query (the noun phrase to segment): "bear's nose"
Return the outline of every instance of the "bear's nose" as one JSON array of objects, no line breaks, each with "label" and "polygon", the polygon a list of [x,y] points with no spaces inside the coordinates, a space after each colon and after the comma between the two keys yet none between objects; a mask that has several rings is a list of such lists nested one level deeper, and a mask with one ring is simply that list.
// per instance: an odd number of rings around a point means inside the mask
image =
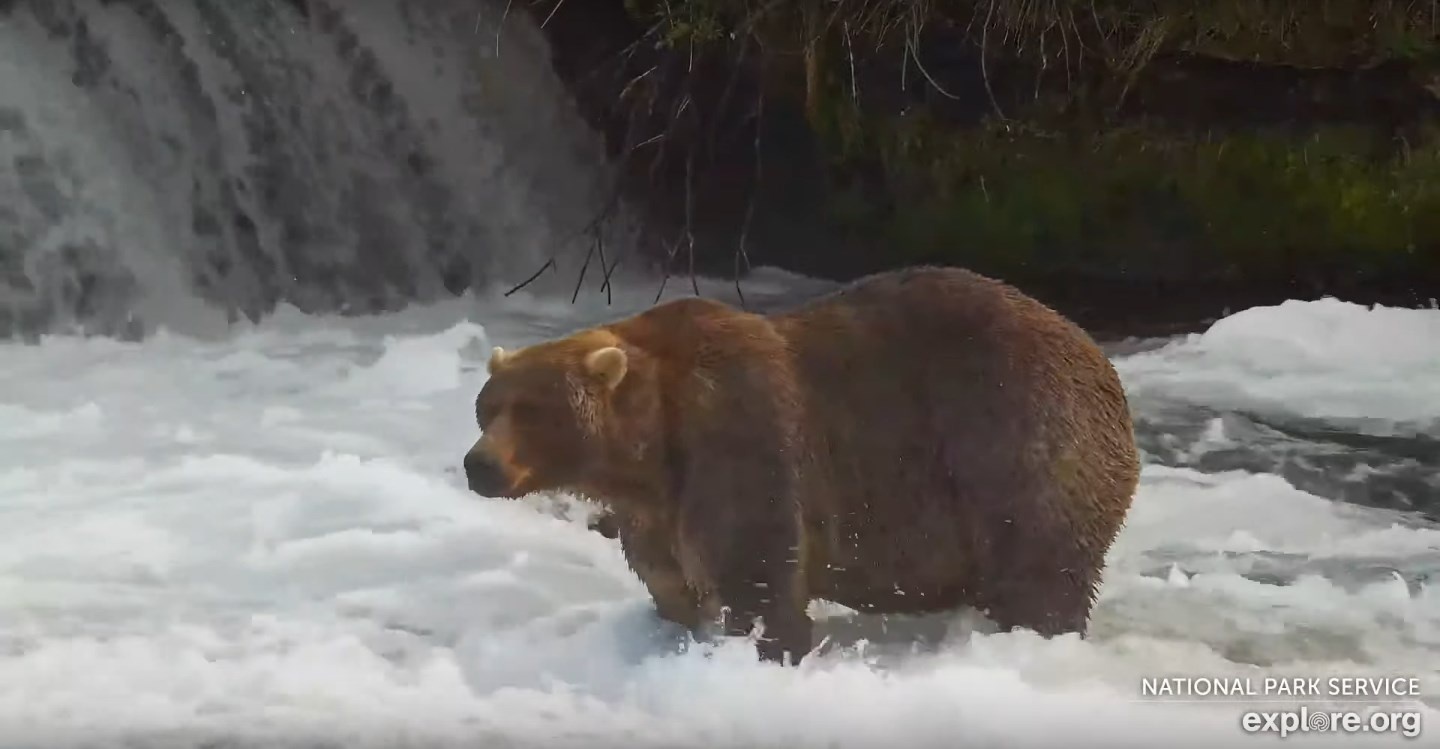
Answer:
[{"label": "bear's nose", "polygon": [[501,496],[507,487],[507,482],[502,471],[496,463],[483,454],[472,450],[464,456],[463,464],[469,489],[474,492],[483,496],[492,497]]}]

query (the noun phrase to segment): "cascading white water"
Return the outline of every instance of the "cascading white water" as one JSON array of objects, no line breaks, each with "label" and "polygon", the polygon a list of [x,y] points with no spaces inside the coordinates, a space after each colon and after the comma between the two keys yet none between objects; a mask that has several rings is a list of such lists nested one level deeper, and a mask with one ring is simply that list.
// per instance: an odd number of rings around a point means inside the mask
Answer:
[{"label": "cascading white water", "polygon": [[196,332],[239,315],[257,317],[282,301],[310,311],[384,310],[480,284],[524,279],[597,211],[604,194],[602,145],[580,120],[548,64],[546,43],[529,19],[503,1],[379,0],[372,2],[257,0],[23,0],[0,12],[0,335],[73,326],[108,334],[141,334],[159,325]]}]

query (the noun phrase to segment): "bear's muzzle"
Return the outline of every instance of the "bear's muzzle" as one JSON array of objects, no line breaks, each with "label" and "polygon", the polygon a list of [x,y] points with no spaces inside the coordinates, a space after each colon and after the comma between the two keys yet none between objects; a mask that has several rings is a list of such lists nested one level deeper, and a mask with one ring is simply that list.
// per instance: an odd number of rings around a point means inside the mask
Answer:
[{"label": "bear's muzzle", "polygon": [[479,450],[472,450],[464,456],[463,464],[469,489],[479,495],[498,498],[507,497],[511,492],[511,482],[498,462]]}]

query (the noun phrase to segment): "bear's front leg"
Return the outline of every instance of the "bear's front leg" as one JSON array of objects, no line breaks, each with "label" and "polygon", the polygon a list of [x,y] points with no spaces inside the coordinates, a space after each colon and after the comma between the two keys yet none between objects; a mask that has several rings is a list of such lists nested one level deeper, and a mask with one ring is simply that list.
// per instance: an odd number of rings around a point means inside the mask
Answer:
[{"label": "bear's front leg", "polygon": [[644,524],[612,515],[611,520],[628,564],[647,588],[659,617],[685,627],[693,633],[700,625],[699,598],[689,585],[682,568],[673,551],[675,539],[673,528]]},{"label": "bear's front leg", "polygon": [[707,613],[718,605],[722,630],[729,635],[748,635],[759,619],[763,625],[756,647],[762,660],[798,663],[810,652],[813,625],[806,611],[809,599],[803,554],[800,492],[804,488],[799,402],[783,364],[786,354],[781,340],[748,339],[742,352],[708,351],[703,377],[697,377],[696,409],[687,413],[680,432],[676,481],[679,518],[679,555],[693,587],[705,593]]},{"label": "bear's front leg", "polygon": [[748,636],[758,621],[763,626],[756,647],[762,660],[783,662],[788,652],[790,664],[797,664],[811,651],[813,623],[807,612],[809,599],[800,547],[800,524],[794,504],[781,494],[771,493],[762,485],[741,486],[732,478],[690,488],[684,500],[680,544],[685,550],[686,576],[707,594],[707,610],[720,609],[720,625],[725,635]]},{"label": "bear's front leg", "polygon": [[799,564],[786,561],[774,561],[774,557],[794,553],[783,549],[762,547],[738,550],[731,556],[732,566],[717,571],[712,586],[721,610],[721,628],[727,636],[749,636],[757,623],[762,627],[755,644],[761,660],[784,663],[798,665],[812,648],[813,624],[807,612],[808,597],[805,593]]},{"label": "bear's front leg", "polygon": [[617,539],[621,521],[613,510],[605,509],[592,516],[587,523],[588,530],[595,532],[607,539]]}]

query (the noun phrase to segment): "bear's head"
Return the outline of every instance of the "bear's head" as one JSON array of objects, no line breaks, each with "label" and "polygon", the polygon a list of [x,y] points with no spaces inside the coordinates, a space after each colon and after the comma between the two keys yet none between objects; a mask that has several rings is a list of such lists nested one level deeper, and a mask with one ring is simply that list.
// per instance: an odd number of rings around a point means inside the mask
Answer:
[{"label": "bear's head", "polygon": [[490,376],[476,398],[476,419],[482,435],[463,459],[469,488],[484,497],[515,498],[542,491],[570,491],[592,496],[604,493],[624,476],[647,475],[635,469],[650,458],[649,446],[658,428],[660,408],[651,367],[642,354],[601,328],[510,352],[495,347],[489,363]]}]

